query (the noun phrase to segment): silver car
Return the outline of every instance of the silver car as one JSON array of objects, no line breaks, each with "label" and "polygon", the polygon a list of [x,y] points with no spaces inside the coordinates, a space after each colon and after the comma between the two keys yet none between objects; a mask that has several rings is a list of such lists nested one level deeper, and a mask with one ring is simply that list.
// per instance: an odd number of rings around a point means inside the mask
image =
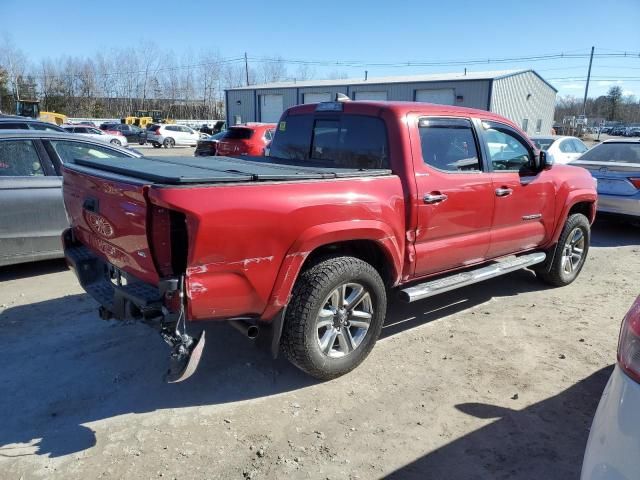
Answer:
[{"label": "silver car", "polygon": [[605,141],[594,147],[570,164],[588,169],[597,182],[598,200],[598,212],[635,217],[640,219],[640,141],[636,140],[615,139]]},{"label": "silver car", "polygon": [[61,164],[80,158],[139,157],[138,153],[73,134],[26,130],[1,130],[0,135],[0,220],[0,266],[59,257],[63,256],[60,235],[68,224],[62,200],[62,189]]}]

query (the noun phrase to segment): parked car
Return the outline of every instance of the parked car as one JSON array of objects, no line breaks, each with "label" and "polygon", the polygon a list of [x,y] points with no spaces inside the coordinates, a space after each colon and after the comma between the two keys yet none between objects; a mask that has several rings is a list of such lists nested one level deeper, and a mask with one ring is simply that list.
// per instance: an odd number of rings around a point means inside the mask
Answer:
[{"label": "parked car", "polygon": [[640,141],[629,139],[616,139],[605,141],[595,146],[570,164],[588,169],[597,182],[598,198],[598,212],[619,215],[630,216],[636,219],[640,218]]},{"label": "parked car", "polygon": [[109,122],[102,122],[104,123],[100,124],[99,129],[103,130],[104,131],[108,131],[108,130],[112,131],[114,130],[113,127],[114,127],[121,124],[120,122],[111,121]]},{"label": "parked car", "polygon": [[0,116],[0,130],[31,130],[57,132],[65,132],[64,129],[54,124],[24,117],[12,116]]},{"label": "parked car", "polygon": [[226,129],[226,121],[221,120],[217,120],[213,125],[204,125],[201,127],[200,132],[203,133],[210,135],[214,135],[223,131]]},{"label": "parked car", "polygon": [[109,124],[106,128],[102,129],[106,133],[114,132],[118,132],[124,136],[125,136],[128,142],[132,142],[140,144],[144,144],[146,140],[145,130],[135,125],[130,125],[119,123],[121,124]]},{"label": "parked car", "polygon": [[97,128],[84,126],[72,125],[63,125],[63,128],[66,132],[83,135],[96,140],[112,144],[118,146],[128,146],[128,142],[126,137],[119,133],[111,134]]},{"label": "parked car", "polygon": [[637,127],[631,127],[627,128],[624,134],[624,136],[629,137],[639,137],[640,135],[640,127],[639,127],[635,126]]},{"label": "parked car", "polygon": [[221,155],[234,156],[239,155],[260,156],[264,155],[265,149],[272,139],[275,128],[275,124],[269,123],[247,123],[247,124],[230,127],[220,139],[217,146],[217,155]]},{"label": "parked car", "polygon": [[208,136],[207,138],[201,139],[198,141],[195,152],[194,151],[194,156],[215,156],[217,153],[217,146],[220,139],[224,136],[225,132],[224,131]]},{"label": "parked car", "polygon": [[612,374],[604,390],[592,424],[583,461],[581,476],[581,480],[630,480],[638,478],[640,470],[640,461],[638,457],[640,450],[640,414],[638,410],[640,403],[640,295],[623,319],[618,340],[617,361]]},{"label": "parked car", "polygon": [[181,125],[169,124],[150,124],[146,130],[146,141],[151,143],[155,148],[159,148],[163,146],[166,148],[172,148],[176,146],[196,146],[200,137],[200,133],[189,127]]},{"label": "parked car", "polygon": [[[204,333],[196,339],[185,331],[185,321],[227,320],[245,334],[267,344],[275,356],[281,350],[295,365],[316,378],[329,379],[347,373],[361,363],[373,348],[385,320],[387,296],[393,293],[408,303],[530,266],[542,281],[555,286],[567,285],[577,277],[587,259],[596,199],[595,182],[583,168],[549,164],[515,123],[490,112],[423,103],[355,101],[299,105],[284,112],[272,141],[269,157],[218,157],[212,162],[180,158],[128,162],[121,159],[88,160],[64,166],[65,203],[72,225],[63,235],[67,260],[84,288],[99,301],[101,318],[142,318],[154,323],[172,349],[170,381],[182,381],[194,372],[204,347]],[[490,150],[488,140],[501,145]]]},{"label": "parked car", "polygon": [[610,130],[609,134],[613,136],[623,136],[626,130],[626,126],[619,125],[614,127]]},{"label": "parked car", "polygon": [[579,157],[589,149],[581,140],[575,137],[567,136],[532,136],[531,139],[539,150],[545,150],[553,162],[561,164],[565,164]]},{"label": "parked car", "polygon": [[60,234],[69,226],[62,201],[61,163],[81,158],[138,157],[135,153],[76,135],[47,131],[35,131],[1,130],[0,135],[0,236],[0,266],[59,257],[63,256]]}]

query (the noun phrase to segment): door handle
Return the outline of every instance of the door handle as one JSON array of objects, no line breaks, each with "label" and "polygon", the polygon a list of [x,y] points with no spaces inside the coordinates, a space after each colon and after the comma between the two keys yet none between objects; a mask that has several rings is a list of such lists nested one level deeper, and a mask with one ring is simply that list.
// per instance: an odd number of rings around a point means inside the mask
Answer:
[{"label": "door handle", "polygon": [[512,188],[502,187],[501,188],[497,188],[495,191],[496,196],[501,197],[508,196],[512,194],[513,192]]},{"label": "door handle", "polygon": [[445,194],[426,194],[423,198],[424,203],[429,204],[433,204],[441,202],[447,199],[449,197]]}]

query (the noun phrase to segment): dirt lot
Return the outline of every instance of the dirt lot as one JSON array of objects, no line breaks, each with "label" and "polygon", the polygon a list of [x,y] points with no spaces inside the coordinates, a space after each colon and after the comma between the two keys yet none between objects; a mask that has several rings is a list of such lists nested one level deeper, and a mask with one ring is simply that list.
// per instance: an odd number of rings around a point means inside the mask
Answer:
[{"label": "dirt lot", "polygon": [[273,361],[226,325],[208,326],[208,344],[199,372],[183,385],[165,385],[161,379],[167,352],[157,334],[141,325],[99,321],[95,302],[84,294],[60,261],[0,269],[0,350],[4,359],[0,377],[0,477],[4,479],[168,478],[172,479],[315,478],[554,479],[577,479],[590,422],[613,363],[620,320],[639,291],[640,228],[599,222],[594,228],[593,245],[584,271],[572,286],[547,290],[526,270],[409,306],[392,303],[383,335],[369,359],[353,373],[325,384],[311,380],[282,359]]}]

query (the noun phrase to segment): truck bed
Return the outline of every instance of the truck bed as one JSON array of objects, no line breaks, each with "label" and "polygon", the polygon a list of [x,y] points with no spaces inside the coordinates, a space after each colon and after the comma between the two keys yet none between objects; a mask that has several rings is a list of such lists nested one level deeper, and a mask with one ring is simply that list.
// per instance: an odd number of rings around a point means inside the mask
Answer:
[{"label": "truck bed", "polygon": [[303,166],[277,163],[268,157],[254,157],[240,158],[216,156],[217,157],[152,157],[130,158],[76,159],[73,164],[66,164],[67,168],[84,171],[83,167],[125,176],[160,184],[175,185],[225,183],[239,183],[261,181],[283,181],[362,177],[391,175],[391,170],[382,169],[376,170],[355,169],[315,166],[317,165]]}]

